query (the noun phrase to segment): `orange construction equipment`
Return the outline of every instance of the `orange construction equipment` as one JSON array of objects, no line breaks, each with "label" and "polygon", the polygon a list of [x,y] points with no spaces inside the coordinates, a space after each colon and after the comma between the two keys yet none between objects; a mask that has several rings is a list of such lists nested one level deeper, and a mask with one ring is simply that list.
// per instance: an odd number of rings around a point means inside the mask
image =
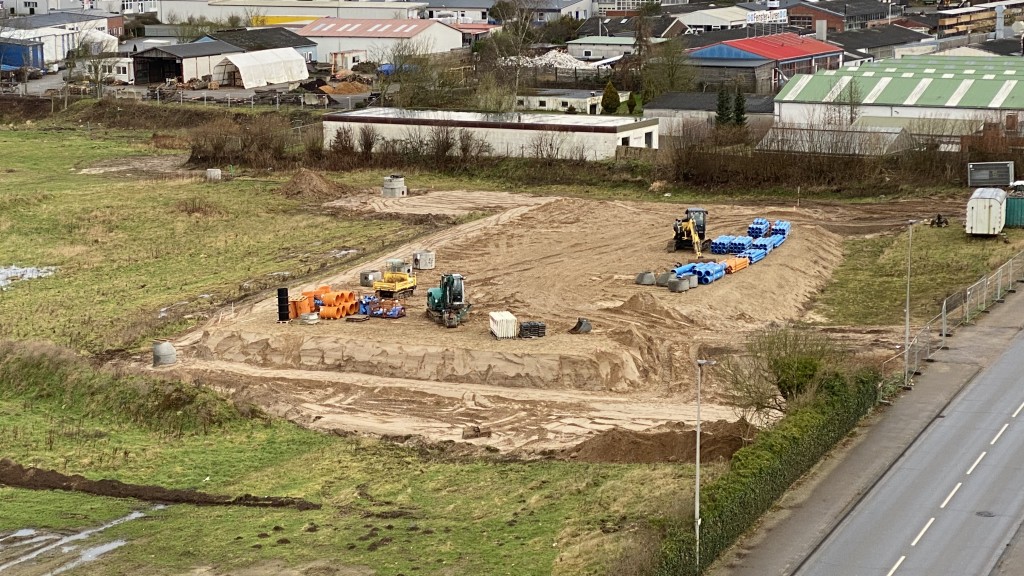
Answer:
[{"label": "orange construction equipment", "polygon": [[741,270],[749,266],[749,259],[745,257],[730,257],[732,258],[727,258],[721,262],[726,264],[726,274],[732,274]]}]

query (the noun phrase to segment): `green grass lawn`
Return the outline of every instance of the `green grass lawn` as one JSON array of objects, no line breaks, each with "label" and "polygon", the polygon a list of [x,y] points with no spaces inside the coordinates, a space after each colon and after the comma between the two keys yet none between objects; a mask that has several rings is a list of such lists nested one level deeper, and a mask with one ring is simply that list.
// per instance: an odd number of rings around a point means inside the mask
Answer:
[{"label": "green grass lawn", "polygon": [[269,181],[241,178],[212,185],[193,179],[141,179],[116,173],[80,174],[77,170],[98,160],[158,154],[142,137],[123,133],[90,134],[85,131],[0,131],[6,173],[0,172],[0,265],[57,266],[58,272],[53,277],[15,284],[0,294],[0,337],[15,339],[45,339],[91,352],[136,345],[152,336],[176,331],[196,321],[197,316],[229,300],[282,281],[271,274],[285,273],[294,278],[326,266],[343,262],[329,254],[341,248],[357,248],[356,258],[410,241],[428,228],[395,221],[351,219],[321,213],[273,191],[284,178]]},{"label": "green grass lawn", "polygon": [[[821,294],[819,308],[830,322],[847,325],[893,325],[903,318],[906,295],[908,232],[895,235],[880,235],[868,238],[850,238],[844,244],[845,259],[833,274],[832,281]],[[940,313],[942,301],[950,294],[965,288],[996,268],[1024,248],[1024,230],[1006,229],[1008,244],[997,238],[975,238],[967,236],[961,227],[933,228],[919,224],[914,230],[912,246],[911,311],[914,322],[925,322]]]},{"label": "green grass lawn", "polygon": [[[86,476],[236,495],[244,493],[299,497],[323,504],[322,510],[306,511],[176,505],[154,511],[152,504],[69,493],[0,488],[0,531],[30,527],[68,530],[96,526],[135,509],[145,511],[149,519],[124,523],[104,532],[101,539],[124,538],[130,543],[77,573],[180,574],[203,564],[228,569],[276,559],[291,564],[327,559],[339,564],[370,566],[380,574],[599,574],[637,536],[667,518],[691,515],[692,465],[609,465],[548,461],[522,463],[477,459],[450,459],[430,450],[411,448],[371,439],[330,436],[305,430],[286,422],[231,417],[204,433],[187,430],[180,435],[139,423],[94,403],[118,398],[117,388],[132,385],[84,368],[64,368],[51,381],[47,395],[42,384],[0,392],[0,440],[5,456],[18,462]],[[101,382],[87,398],[73,390],[53,396],[65,380]],[[23,367],[6,373],[32,379],[49,369]],[[722,472],[722,464],[707,466],[709,479]]]}]

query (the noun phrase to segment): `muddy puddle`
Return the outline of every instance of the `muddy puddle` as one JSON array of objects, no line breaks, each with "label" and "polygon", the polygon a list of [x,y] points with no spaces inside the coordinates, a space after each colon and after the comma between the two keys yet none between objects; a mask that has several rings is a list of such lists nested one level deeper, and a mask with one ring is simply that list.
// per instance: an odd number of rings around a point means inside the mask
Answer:
[{"label": "muddy puddle", "polygon": [[[35,576],[49,576],[64,573],[96,560],[106,554],[127,544],[125,540],[116,539],[104,541],[103,533],[112,527],[144,517],[145,513],[141,511],[134,511],[129,514],[98,526],[70,533],[27,528],[5,533],[0,532],[0,574]],[[157,506],[150,509],[155,511],[164,507]]]}]

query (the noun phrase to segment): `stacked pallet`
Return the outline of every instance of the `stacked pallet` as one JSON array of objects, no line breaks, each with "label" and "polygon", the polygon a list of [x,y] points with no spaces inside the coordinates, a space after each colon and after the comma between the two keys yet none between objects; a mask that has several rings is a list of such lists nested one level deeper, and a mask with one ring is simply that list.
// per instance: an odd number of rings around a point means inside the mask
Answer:
[{"label": "stacked pallet", "polygon": [[532,321],[521,322],[519,329],[519,338],[538,338],[546,336],[546,325],[544,322]]}]

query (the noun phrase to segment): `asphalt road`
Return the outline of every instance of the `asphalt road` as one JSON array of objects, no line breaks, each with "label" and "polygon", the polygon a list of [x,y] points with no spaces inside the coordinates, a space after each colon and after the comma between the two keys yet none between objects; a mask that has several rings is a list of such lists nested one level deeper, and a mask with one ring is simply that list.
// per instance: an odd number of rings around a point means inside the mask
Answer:
[{"label": "asphalt road", "polygon": [[959,576],[990,574],[1024,520],[1024,427],[1024,335],[1018,334],[1004,353],[957,396],[796,572],[800,575]]}]

